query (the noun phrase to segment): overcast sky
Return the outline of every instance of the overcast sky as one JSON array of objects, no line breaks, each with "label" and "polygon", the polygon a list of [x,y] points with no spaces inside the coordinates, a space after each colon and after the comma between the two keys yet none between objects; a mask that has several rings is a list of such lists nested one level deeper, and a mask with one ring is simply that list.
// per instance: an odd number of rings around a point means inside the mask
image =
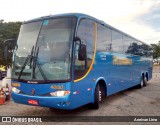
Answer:
[{"label": "overcast sky", "polygon": [[24,21],[38,17],[49,15],[51,14],[70,13],[74,12],[83,13],[90,15],[99,19],[102,20],[108,24],[125,32],[136,38],[148,43],[149,44],[154,43],[158,43],[159,40],[160,42],[160,0],[0,0],[0,19],[2,19],[5,21]]}]

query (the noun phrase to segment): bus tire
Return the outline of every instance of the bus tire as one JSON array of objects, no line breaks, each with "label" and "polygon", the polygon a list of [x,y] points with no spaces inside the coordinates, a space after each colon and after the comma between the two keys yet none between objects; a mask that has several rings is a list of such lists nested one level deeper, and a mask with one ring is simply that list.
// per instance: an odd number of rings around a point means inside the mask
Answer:
[{"label": "bus tire", "polygon": [[0,71],[0,80],[2,80],[2,73]]},{"label": "bus tire", "polygon": [[143,80],[143,83],[145,87],[147,84],[147,79],[146,76]]},{"label": "bus tire", "polygon": [[94,96],[94,103],[91,104],[93,110],[94,109],[98,109],[100,104],[101,98],[102,98],[101,95],[102,97],[99,84],[97,84],[95,89]]},{"label": "bus tire", "polygon": [[142,77],[142,78],[139,85],[138,84],[138,88],[142,88],[144,85],[144,77]]}]

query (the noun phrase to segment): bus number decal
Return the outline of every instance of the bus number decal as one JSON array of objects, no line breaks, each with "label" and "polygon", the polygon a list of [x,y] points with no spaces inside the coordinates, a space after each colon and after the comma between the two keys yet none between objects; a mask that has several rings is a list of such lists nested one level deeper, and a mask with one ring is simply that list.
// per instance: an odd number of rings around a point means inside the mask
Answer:
[{"label": "bus number decal", "polygon": [[63,89],[63,85],[52,85],[51,88],[53,89],[57,89],[62,90]]}]

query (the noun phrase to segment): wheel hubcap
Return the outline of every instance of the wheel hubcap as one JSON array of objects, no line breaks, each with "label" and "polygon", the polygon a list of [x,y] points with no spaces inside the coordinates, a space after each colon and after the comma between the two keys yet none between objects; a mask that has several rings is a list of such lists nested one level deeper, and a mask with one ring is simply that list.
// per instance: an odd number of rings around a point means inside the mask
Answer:
[{"label": "wheel hubcap", "polygon": [[101,91],[99,91],[99,101],[101,101]]},{"label": "wheel hubcap", "polygon": [[141,82],[141,87],[143,87],[143,79]]}]

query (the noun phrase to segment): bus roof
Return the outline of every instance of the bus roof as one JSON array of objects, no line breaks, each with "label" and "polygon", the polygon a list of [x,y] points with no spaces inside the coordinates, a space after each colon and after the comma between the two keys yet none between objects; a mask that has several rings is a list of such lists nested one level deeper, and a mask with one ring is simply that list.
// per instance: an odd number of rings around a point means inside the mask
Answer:
[{"label": "bus roof", "polygon": [[55,18],[62,17],[66,17],[71,16],[79,18],[90,18],[99,22],[100,20],[97,19],[88,15],[80,13],[65,13],[63,14],[51,15],[39,17],[34,19],[29,20],[23,23],[35,22],[36,21],[42,20]]},{"label": "bus roof", "polygon": [[50,19],[54,18],[63,17],[70,17],[68,16],[72,17],[76,17],[80,19],[81,18],[88,18],[93,20],[111,29],[115,29],[114,30],[119,32],[126,36],[127,36],[133,39],[149,46],[151,45],[147,44],[144,42],[135,38],[128,34],[119,30],[116,28],[108,24],[103,21],[89,15],[81,13],[65,13],[63,14],[51,15],[39,17],[31,20],[25,21],[24,24],[27,23],[33,22],[37,21]]}]

